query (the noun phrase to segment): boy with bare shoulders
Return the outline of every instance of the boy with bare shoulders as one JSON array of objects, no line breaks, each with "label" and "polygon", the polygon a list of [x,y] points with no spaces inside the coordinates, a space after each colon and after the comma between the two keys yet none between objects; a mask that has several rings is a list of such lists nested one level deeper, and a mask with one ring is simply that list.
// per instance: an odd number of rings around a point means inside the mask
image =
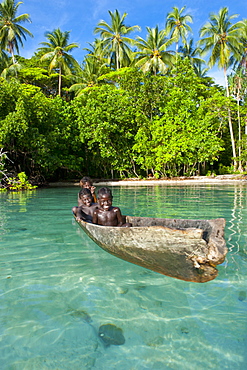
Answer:
[{"label": "boy with bare shoulders", "polygon": [[93,223],[100,225],[107,226],[127,226],[125,227],[132,226],[129,224],[123,224],[123,221],[121,212],[119,208],[117,207],[113,207],[112,204],[112,200],[113,198],[112,193],[110,189],[106,187],[102,187],[104,188],[99,189],[97,197],[98,199],[98,208],[94,210],[93,217]]},{"label": "boy with bare shoulders", "polygon": [[[91,194],[93,198],[93,202],[96,203],[97,203],[97,199],[95,193],[95,187],[93,186],[92,181],[89,177],[86,176],[81,179],[79,184],[82,189],[81,190],[85,188],[86,189],[90,190]],[[81,193],[79,191],[78,196],[78,206],[74,206],[72,209],[73,214],[76,216],[78,211],[79,211],[78,208],[85,205],[81,197]]]},{"label": "boy with bare shoulders", "polygon": [[93,197],[91,191],[87,188],[82,188],[79,193],[80,204],[82,204],[78,207],[73,207],[72,210],[77,220],[81,219],[87,222],[92,222],[93,218],[93,214],[98,205],[97,203],[93,203]]},{"label": "boy with bare shoulders", "polygon": [[[95,188],[96,190],[95,185],[94,187],[92,181],[89,177],[85,176],[80,180],[79,186],[80,185],[81,188],[86,188],[90,190],[93,197],[94,204],[95,202],[96,204],[97,200],[95,193]],[[78,195],[78,204],[80,207],[81,203],[80,205],[79,193]]]}]

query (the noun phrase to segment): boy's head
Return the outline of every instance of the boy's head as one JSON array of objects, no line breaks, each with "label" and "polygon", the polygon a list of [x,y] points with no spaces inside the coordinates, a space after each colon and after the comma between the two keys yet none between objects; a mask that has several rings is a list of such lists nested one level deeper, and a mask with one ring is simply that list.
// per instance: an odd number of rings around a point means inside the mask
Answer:
[{"label": "boy's head", "polygon": [[84,205],[89,206],[92,204],[93,200],[93,198],[91,192],[88,188],[82,188],[79,193],[79,197]]},{"label": "boy's head", "polygon": [[111,190],[107,187],[103,187],[99,189],[97,194],[98,198],[98,199],[102,198],[102,197],[107,195],[108,197],[112,199],[113,198]]},{"label": "boy's head", "polygon": [[87,176],[83,177],[80,181],[80,185],[82,188],[86,188],[90,189],[92,186],[92,180],[88,177]]},{"label": "boy's head", "polygon": [[112,193],[110,189],[106,187],[105,187],[98,189],[98,203],[101,209],[105,210],[103,211],[107,211],[111,210],[112,202]]}]

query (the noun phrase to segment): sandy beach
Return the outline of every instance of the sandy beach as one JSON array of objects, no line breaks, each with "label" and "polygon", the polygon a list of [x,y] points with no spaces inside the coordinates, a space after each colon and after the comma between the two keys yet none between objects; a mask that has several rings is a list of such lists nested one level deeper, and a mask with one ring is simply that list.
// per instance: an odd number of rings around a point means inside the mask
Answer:
[{"label": "sandy beach", "polygon": [[[212,177],[208,176],[182,177],[175,178],[169,179],[147,179],[143,180],[135,178],[131,179],[123,180],[102,180],[93,180],[94,185],[99,186],[139,186],[170,185],[181,185],[204,184],[233,184],[238,183],[247,184],[247,175],[242,175],[238,174],[236,175],[220,175]],[[48,184],[51,186],[55,186],[59,187],[66,186],[79,186],[79,181],[73,182],[64,182],[55,182]]]}]

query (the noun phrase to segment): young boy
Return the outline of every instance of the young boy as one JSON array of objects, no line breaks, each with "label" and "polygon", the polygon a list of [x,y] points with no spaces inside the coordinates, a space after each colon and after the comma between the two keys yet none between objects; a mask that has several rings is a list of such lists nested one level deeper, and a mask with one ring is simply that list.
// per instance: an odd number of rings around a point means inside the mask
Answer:
[{"label": "young boy", "polygon": [[86,188],[82,188],[79,193],[80,204],[82,204],[78,207],[73,207],[72,210],[77,220],[81,219],[87,222],[92,222],[94,210],[98,207],[98,203],[93,203],[93,197],[90,190]]},{"label": "young boy", "polygon": [[[95,188],[96,190],[95,186],[93,186],[92,180],[88,177],[86,176],[81,179],[79,184],[81,188],[86,188],[90,190],[93,197],[93,200],[96,204],[97,200],[95,193]],[[78,206],[80,206],[79,199],[79,195],[78,198]]]},{"label": "young boy", "polygon": [[[95,193],[95,188],[92,184],[92,180],[88,177],[87,178],[86,176],[81,179],[79,184],[82,189],[89,189],[93,198],[93,202],[96,203],[97,203],[97,199]],[[78,194],[78,206],[76,207],[75,205],[72,209],[72,211],[76,216],[77,212],[77,208],[82,206],[84,205],[80,197],[80,191]]]},{"label": "young boy", "polygon": [[106,187],[104,187],[98,190],[98,208],[94,210],[93,215],[93,220],[92,222],[99,225],[108,226],[127,226],[125,227],[132,226],[129,224],[123,224],[123,221],[121,212],[119,208],[117,207],[113,207],[112,205],[112,201],[113,197],[110,189]]}]

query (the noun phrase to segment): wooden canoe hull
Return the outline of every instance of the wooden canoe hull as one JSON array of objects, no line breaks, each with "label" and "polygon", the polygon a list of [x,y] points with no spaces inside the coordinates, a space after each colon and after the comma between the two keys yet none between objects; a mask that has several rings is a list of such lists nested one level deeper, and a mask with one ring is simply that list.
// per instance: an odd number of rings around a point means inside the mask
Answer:
[{"label": "wooden canoe hull", "polygon": [[91,239],[102,248],[113,255],[132,263],[136,264],[164,275],[187,281],[196,282],[206,282],[212,280],[217,276],[218,270],[214,267],[224,261],[227,251],[224,235],[225,219],[221,218],[210,220],[192,220],[151,218],[126,216],[126,221],[131,223],[133,227],[117,227],[103,226],[87,223],[81,220],[78,223]]}]

